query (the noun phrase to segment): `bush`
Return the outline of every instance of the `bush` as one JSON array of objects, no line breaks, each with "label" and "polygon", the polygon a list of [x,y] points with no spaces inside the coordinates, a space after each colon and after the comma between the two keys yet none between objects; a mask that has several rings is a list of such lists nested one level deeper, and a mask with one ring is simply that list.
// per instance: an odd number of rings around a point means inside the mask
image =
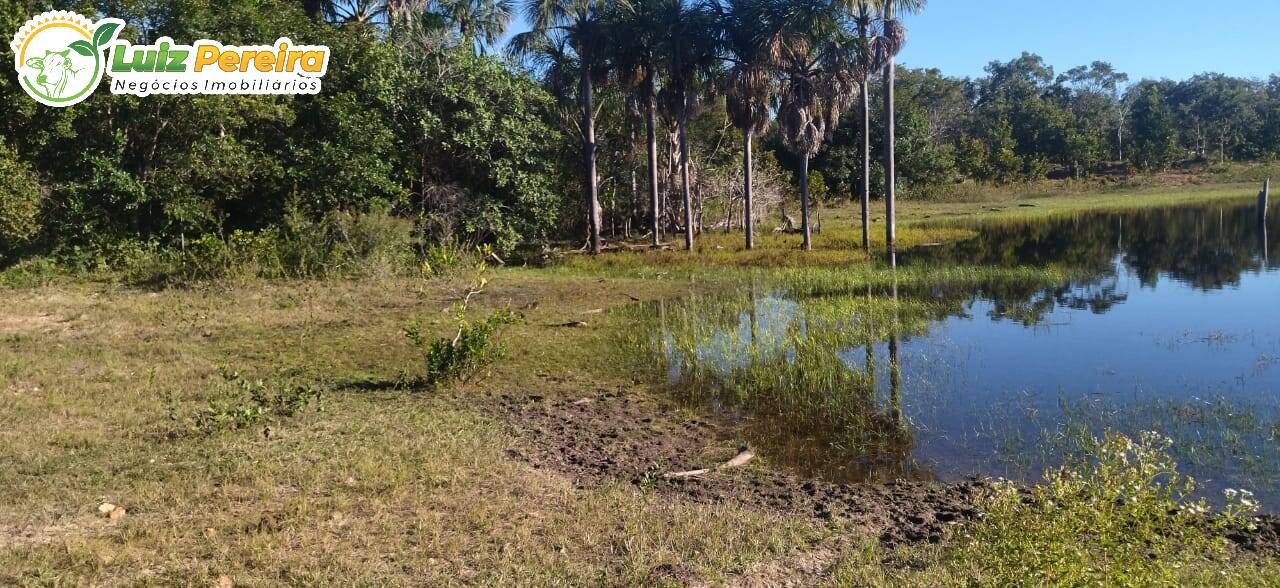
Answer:
[{"label": "bush", "polygon": [[0,256],[4,256],[28,242],[39,230],[38,219],[42,198],[40,185],[35,175],[29,167],[18,159],[17,154],[6,146],[0,143]]},{"label": "bush", "polygon": [[985,514],[949,556],[956,566],[971,566],[997,585],[1180,585],[1199,574],[1223,572],[1219,581],[1228,580],[1222,561],[1231,554],[1222,530],[1249,525],[1257,505],[1246,493],[1228,492],[1226,510],[1213,515],[1204,500],[1190,500],[1195,481],[1180,474],[1166,451],[1172,441],[1150,432],[1135,441],[1114,433],[1095,443],[1088,458],[1046,473],[1046,482],[1027,491],[1009,483],[999,483],[983,507]]},{"label": "bush", "polygon": [[[425,373],[421,384],[430,389],[438,389],[459,379],[466,380],[480,368],[502,357],[504,350],[495,337],[502,326],[516,322],[517,316],[508,309],[496,311],[480,321],[474,322],[468,320],[465,301],[459,307],[456,315],[458,327],[455,336],[435,339],[427,337],[418,324],[411,324],[404,329],[405,335],[425,353]],[[480,287],[472,291],[478,292]]]}]

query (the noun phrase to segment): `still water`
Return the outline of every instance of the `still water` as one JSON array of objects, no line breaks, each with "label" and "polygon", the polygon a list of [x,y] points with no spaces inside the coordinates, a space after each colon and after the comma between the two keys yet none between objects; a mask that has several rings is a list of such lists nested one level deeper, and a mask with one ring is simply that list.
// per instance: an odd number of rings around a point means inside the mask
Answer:
[{"label": "still water", "polygon": [[[1117,213],[1095,213],[1022,222],[976,225],[977,237],[947,246],[914,250],[902,255],[901,265],[1066,266],[1082,270],[1082,278],[1047,288],[986,288],[965,293],[936,291],[902,292],[903,300],[948,299],[947,309],[912,336],[879,338],[860,344],[832,337],[836,358],[850,373],[864,373],[866,402],[835,408],[871,412],[876,418],[856,421],[860,431],[879,423],[898,433],[878,436],[879,443],[834,443],[813,422],[785,425],[786,410],[746,416],[759,439],[776,460],[828,478],[858,480],[900,477],[952,480],[978,474],[1028,480],[1079,448],[1082,438],[1109,429],[1131,434],[1154,429],[1175,439],[1173,452],[1183,470],[1197,478],[1211,498],[1226,488],[1253,489],[1268,510],[1280,509],[1280,261],[1269,254],[1278,247],[1280,211],[1273,211],[1268,228],[1259,225],[1253,203],[1228,203]],[[760,347],[774,345],[793,361],[800,355],[778,334],[803,329],[808,337],[831,323],[807,316],[805,303],[775,292],[755,295],[726,324],[726,334]],[[725,370],[736,370],[732,358],[743,355],[711,336],[694,353],[722,355]],[[828,393],[840,395],[843,381],[836,377]]]}]

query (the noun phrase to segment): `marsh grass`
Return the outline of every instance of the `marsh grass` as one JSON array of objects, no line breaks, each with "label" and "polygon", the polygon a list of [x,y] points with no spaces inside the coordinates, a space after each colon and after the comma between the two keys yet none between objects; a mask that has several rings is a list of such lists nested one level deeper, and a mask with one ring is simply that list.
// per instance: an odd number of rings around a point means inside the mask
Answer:
[{"label": "marsh grass", "polygon": [[[869,473],[887,479],[898,473],[910,454],[911,438],[909,424],[902,421],[901,406],[877,398],[874,365],[854,367],[846,356],[846,351],[872,345],[889,338],[922,334],[944,308],[934,302],[867,296],[849,296],[800,299],[799,303],[778,295],[779,291],[761,290],[769,294],[692,297],[647,308],[647,335],[633,337],[631,345],[668,375],[671,394],[696,407],[716,405],[749,413],[760,443],[789,446],[790,453],[826,454],[826,464],[884,461],[885,470]],[[808,447],[796,447],[789,439],[809,439]]]},{"label": "marsh grass", "polygon": [[1113,433],[1089,445],[1086,457],[1045,473],[1045,483],[1032,488],[1029,494],[1010,484],[998,484],[983,506],[984,518],[964,535],[957,548],[947,554],[947,562],[962,566],[979,566],[996,581],[1030,581],[1052,585],[1139,585],[1178,584],[1185,580],[1184,569],[1220,567],[1226,580],[1231,578],[1227,564],[1233,550],[1222,531],[1250,523],[1258,504],[1237,494],[1222,511],[1212,514],[1204,501],[1189,498],[1197,487],[1194,480],[1181,473],[1167,451],[1174,441],[1150,431],[1134,439]]}]

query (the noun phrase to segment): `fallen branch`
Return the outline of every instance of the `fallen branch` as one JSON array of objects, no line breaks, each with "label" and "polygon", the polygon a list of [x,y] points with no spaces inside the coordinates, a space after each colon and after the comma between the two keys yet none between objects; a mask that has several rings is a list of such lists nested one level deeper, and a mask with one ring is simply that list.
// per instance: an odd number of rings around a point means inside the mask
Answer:
[{"label": "fallen branch", "polygon": [[743,466],[749,462],[754,458],[754,453],[748,449],[743,448],[735,457],[724,463],[713,468],[674,472],[663,474],[663,479],[688,478],[701,476],[712,472],[730,468]]}]

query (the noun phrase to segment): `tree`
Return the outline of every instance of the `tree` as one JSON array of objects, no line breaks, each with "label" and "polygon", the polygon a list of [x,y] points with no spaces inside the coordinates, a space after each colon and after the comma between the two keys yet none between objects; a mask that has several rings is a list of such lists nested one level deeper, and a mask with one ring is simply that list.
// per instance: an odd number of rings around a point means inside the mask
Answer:
[{"label": "tree", "polygon": [[8,146],[0,143],[0,260],[4,259],[5,255],[24,244],[37,233],[40,227],[37,219],[42,198],[41,188],[35,175],[17,156]]},{"label": "tree", "polygon": [[916,12],[922,9],[928,0],[879,0],[883,13],[883,42],[879,44],[880,58],[883,62],[884,117],[885,121],[884,154],[886,212],[886,245],[891,264],[896,264],[896,223],[895,210],[896,188],[896,124],[894,92],[895,88],[895,58],[907,40],[905,28],[895,17],[896,12]]},{"label": "tree", "polygon": [[752,177],[752,139],[765,133],[770,123],[770,107],[775,91],[775,84],[770,67],[777,59],[779,37],[776,28],[766,25],[767,5],[760,0],[727,0],[714,6],[718,11],[725,59],[731,64],[725,77],[725,94],[727,110],[734,126],[742,132],[744,149],[743,155],[744,233],[746,249],[753,249],[754,208]]},{"label": "tree", "polygon": [[657,120],[657,97],[661,55],[667,35],[664,31],[671,24],[667,16],[671,4],[663,0],[636,0],[618,4],[612,19],[614,44],[610,48],[618,73],[638,95],[645,120],[648,186],[652,237],[652,246],[660,247],[660,204],[658,182],[658,160],[656,130]]},{"label": "tree", "polygon": [[[324,5],[324,11],[329,19],[342,24],[353,24],[368,25],[387,15],[387,4],[381,0],[344,0],[317,3]],[[311,5],[318,2],[308,1],[308,11],[313,9]]]},{"label": "tree", "polygon": [[1140,169],[1148,171],[1166,168],[1178,159],[1178,121],[1173,111],[1165,101],[1160,83],[1144,82],[1132,90],[1135,96],[1130,119],[1134,163]]},{"label": "tree", "polygon": [[700,92],[708,88],[707,81],[709,71],[717,64],[717,48],[714,39],[716,24],[713,14],[704,8],[685,6],[681,0],[663,0],[669,24],[663,46],[671,85],[668,103],[672,105],[677,123],[680,148],[679,162],[685,221],[684,226],[686,250],[692,251],[694,239],[694,206],[690,184],[689,148],[691,139],[688,132],[690,118],[696,110]]},{"label": "tree", "polygon": [[570,49],[577,63],[579,94],[582,122],[582,154],[585,179],[584,194],[588,216],[588,242],[593,255],[602,252],[602,215],[597,178],[597,146],[595,132],[595,110],[593,88],[594,79],[603,78],[608,71],[608,63],[602,59],[608,42],[607,11],[610,4],[604,0],[527,0],[524,9],[532,30],[516,35],[510,46],[513,53],[528,54],[540,47],[556,46]]},{"label": "tree", "polygon": [[477,53],[484,53],[487,47],[492,47],[505,34],[513,19],[513,6],[511,0],[434,0],[434,8],[450,25],[456,29],[462,42]]},{"label": "tree", "polygon": [[861,127],[860,140],[858,147],[858,159],[861,170],[861,180],[858,187],[860,204],[862,241],[863,251],[870,252],[870,221],[869,214],[871,183],[870,154],[871,113],[868,83],[871,73],[886,65],[878,61],[875,45],[880,42],[878,32],[874,29],[875,23],[872,8],[866,0],[859,0],[854,17],[854,24],[857,30],[857,62],[856,78],[859,84],[860,123]]},{"label": "tree", "polygon": [[809,163],[838,124],[841,113],[849,107],[858,88],[847,47],[851,43],[839,26],[838,5],[817,0],[800,0],[784,3],[775,17],[782,23],[777,65],[783,79],[778,115],[779,131],[784,145],[801,160],[799,176],[803,243],[805,251],[813,248],[809,212]]}]

